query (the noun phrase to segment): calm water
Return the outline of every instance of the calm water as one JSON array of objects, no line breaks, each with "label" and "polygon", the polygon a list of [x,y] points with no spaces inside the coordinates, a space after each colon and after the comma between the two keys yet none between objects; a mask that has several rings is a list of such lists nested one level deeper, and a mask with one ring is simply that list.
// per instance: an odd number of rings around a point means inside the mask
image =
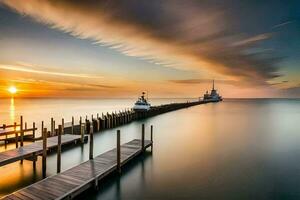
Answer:
[{"label": "calm water", "polygon": [[[149,133],[149,125],[154,124],[154,151],[139,158],[123,169],[121,176],[113,175],[104,181],[97,192],[91,189],[78,198],[81,199],[203,199],[300,199],[300,100],[226,100],[222,103],[201,105],[160,115],[149,119],[120,127],[122,144],[134,138],[140,138],[141,123],[146,123],[148,137]],[[62,114],[66,118],[88,114],[94,114],[129,107],[132,102],[128,100],[105,100],[100,101],[92,100],[42,100],[28,100],[26,108],[23,103],[15,101],[14,115],[22,114],[26,117],[41,120],[45,120],[52,116],[59,118]],[[25,186],[41,178],[41,166],[39,161],[37,171],[33,173],[31,162],[25,161],[23,165],[15,163],[0,168],[0,195],[4,195],[17,189]],[[62,155],[62,169],[64,170],[76,165],[88,159],[88,145],[65,150]],[[114,147],[116,142],[116,128],[99,134],[95,134],[95,155],[100,154]],[[1,123],[12,119],[11,106],[7,99],[0,104]],[[56,173],[56,155],[52,154],[48,159],[48,176]],[[154,100],[157,104],[176,100]]]}]

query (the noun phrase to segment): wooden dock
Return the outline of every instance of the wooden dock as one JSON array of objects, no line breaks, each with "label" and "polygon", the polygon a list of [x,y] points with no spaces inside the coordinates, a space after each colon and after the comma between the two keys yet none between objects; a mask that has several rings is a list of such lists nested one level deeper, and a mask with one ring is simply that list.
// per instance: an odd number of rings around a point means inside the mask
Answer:
[{"label": "wooden dock", "polygon": [[[67,199],[71,199],[87,189],[91,187],[98,187],[99,181],[114,171],[118,170],[119,172],[120,167],[128,162],[144,151],[146,148],[152,146],[152,140],[137,140],[137,139],[120,146],[120,148],[116,148],[100,155],[81,164],[77,166],[56,175],[51,176],[47,178],[11,194],[2,198],[10,200],[14,199],[35,200]],[[119,133],[118,135],[118,144],[119,142]]]},{"label": "wooden dock", "polygon": [[[14,149],[6,151],[0,153],[0,166],[3,166],[7,164],[21,160],[30,158],[34,158],[39,155],[43,154],[43,142],[41,141],[37,141],[37,142],[30,144]],[[79,135],[74,135],[66,134],[61,136],[61,144],[64,145],[77,142],[77,141],[81,140],[81,136]],[[54,136],[47,139],[47,150],[52,149],[57,147],[58,143],[58,136]]]}]

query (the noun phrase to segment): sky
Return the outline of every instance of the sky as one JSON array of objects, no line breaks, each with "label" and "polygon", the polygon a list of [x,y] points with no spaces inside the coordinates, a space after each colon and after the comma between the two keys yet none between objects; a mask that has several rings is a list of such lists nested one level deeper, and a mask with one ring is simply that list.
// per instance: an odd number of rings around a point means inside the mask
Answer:
[{"label": "sky", "polygon": [[226,98],[254,98],[277,97],[289,98],[300,97],[300,1],[294,0],[285,1],[277,0],[226,0],[222,1],[216,0],[156,0],[152,1],[146,0],[115,1],[111,0],[62,0],[58,1],[44,0],[0,0],[0,97],[9,97],[8,87],[15,86],[18,90],[16,97],[72,97],[87,98],[91,97],[118,98],[136,97],[143,91],[148,91],[150,97],[198,97],[211,88],[213,78],[220,94]]}]

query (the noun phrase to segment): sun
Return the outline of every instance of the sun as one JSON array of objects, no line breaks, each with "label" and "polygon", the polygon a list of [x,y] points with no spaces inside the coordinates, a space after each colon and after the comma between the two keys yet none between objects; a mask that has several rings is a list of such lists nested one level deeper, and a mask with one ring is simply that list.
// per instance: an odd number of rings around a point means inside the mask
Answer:
[{"label": "sun", "polygon": [[12,86],[8,88],[9,93],[14,94],[16,94],[18,90],[17,89],[15,86]]}]

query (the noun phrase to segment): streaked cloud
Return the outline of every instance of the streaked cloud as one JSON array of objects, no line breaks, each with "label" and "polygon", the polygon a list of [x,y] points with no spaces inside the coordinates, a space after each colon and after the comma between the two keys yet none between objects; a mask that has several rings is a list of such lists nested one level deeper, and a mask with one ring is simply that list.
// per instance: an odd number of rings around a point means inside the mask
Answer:
[{"label": "streaked cloud", "polygon": [[[210,79],[185,79],[181,80],[169,80],[169,82],[179,84],[208,84],[208,83],[211,84],[212,82],[212,80]],[[238,85],[239,83],[238,81],[230,80],[215,80],[215,83],[219,84],[232,85]]]},{"label": "streaked cloud", "polygon": [[29,68],[25,66],[9,65],[1,65],[0,63],[0,69],[4,70],[8,70],[22,72],[33,73],[38,74],[42,74],[56,76],[70,77],[81,78],[94,78],[96,79],[103,78],[102,76],[98,76],[85,74],[80,74],[76,73],[76,74],[60,72],[50,71],[46,71],[35,69]]},{"label": "streaked cloud", "polygon": [[[253,54],[249,55],[244,52],[258,43],[271,37],[271,33],[263,33],[256,36],[249,36],[234,28],[235,19],[220,6],[216,6],[216,1],[199,1],[161,0],[153,1],[145,0],[123,1],[98,1],[94,0],[82,1],[66,0],[54,1],[46,0],[42,1],[36,0],[29,0],[25,2],[21,0],[2,0],[3,3],[23,15],[31,17],[39,22],[46,24],[52,28],[67,32],[79,38],[88,39],[95,43],[113,48],[129,56],[139,57],[154,63],[158,63],[168,67],[181,68],[192,70],[208,70],[212,73],[216,73],[232,79],[262,85],[267,84],[267,80],[280,76],[278,72],[278,59],[273,56],[266,56]],[[33,69],[33,73],[45,73],[45,72]],[[49,72],[55,75],[69,75],[53,72]],[[87,75],[79,74],[79,76],[85,77]]]},{"label": "streaked cloud", "polygon": [[285,26],[286,25],[293,23],[293,21],[287,21],[276,25],[272,27],[273,29]]},{"label": "streaked cloud", "polygon": [[265,33],[263,34],[257,35],[249,38],[243,39],[245,40],[238,41],[232,44],[235,46],[249,45],[257,43],[257,42],[271,38],[272,34],[270,33]]}]

